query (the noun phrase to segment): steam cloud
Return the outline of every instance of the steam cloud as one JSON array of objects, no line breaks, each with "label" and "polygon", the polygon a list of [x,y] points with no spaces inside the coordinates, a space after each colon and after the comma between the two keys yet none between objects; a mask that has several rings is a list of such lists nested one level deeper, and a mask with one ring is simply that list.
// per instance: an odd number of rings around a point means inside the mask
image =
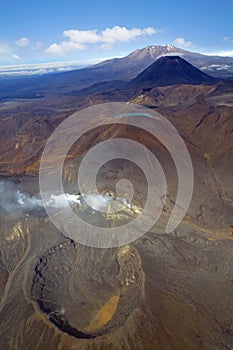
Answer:
[{"label": "steam cloud", "polygon": [[[12,215],[17,215],[24,212],[31,212],[37,210],[44,210],[44,205],[42,200],[39,195],[30,196],[28,193],[22,192],[18,189],[16,184],[8,181],[0,181],[0,207]],[[109,204],[115,200],[120,201],[125,207],[132,208],[132,206],[126,199],[122,198],[114,198],[107,194],[91,193],[84,196],[65,193],[57,195],[55,194],[51,194],[46,204],[48,206],[55,208],[61,209],[68,205],[76,204],[83,207],[87,207],[86,200],[93,210],[100,211],[106,211]]]},{"label": "steam cloud", "polygon": [[[34,210],[43,210],[44,207],[43,202],[39,195],[30,196],[30,195],[17,189],[17,185],[11,182],[5,181],[0,181],[0,207],[9,213],[18,215],[21,212],[30,212]],[[62,208],[67,204],[66,199],[70,204],[74,203],[81,204],[80,196],[73,195],[69,194],[59,195],[51,194],[50,198],[48,201],[47,205],[57,208]]]}]

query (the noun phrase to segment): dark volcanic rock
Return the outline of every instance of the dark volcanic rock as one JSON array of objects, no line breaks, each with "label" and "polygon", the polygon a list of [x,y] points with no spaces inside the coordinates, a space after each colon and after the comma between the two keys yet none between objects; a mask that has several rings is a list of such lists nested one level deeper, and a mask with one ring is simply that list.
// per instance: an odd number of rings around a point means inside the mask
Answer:
[{"label": "dark volcanic rock", "polygon": [[130,87],[143,86],[149,87],[164,86],[184,84],[190,84],[194,85],[205,84],[212,84],[217,82],[217,79],[210,76],[204,73],[189,63],[185,60],[178,56],[164,56],[155,61],[154,63],[140,74],[127,85]]}]

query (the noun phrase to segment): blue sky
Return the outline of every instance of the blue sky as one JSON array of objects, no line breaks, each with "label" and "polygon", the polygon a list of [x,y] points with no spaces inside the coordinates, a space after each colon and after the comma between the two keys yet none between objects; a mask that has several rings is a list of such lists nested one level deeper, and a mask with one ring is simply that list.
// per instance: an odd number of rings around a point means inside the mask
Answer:
[{"label": "blue sky", "polygon": [[41,63],[58,61],[63,62],[76,60],[81,62],[85,61],[90,62],[103,58],[126,55],[135,49],[149,45],[170,44],[192,51],[208,53],[216,53],[233,56],[233,0],[211,1],[207,0],[199,1],[188,0],[184,1],[159,1],[153,0],[135,1],[118,0],[114,2],[108,1],[93,1],[63,0],[59,1],[49,0],[32,1],[26,0],[10,0],[0,2],[0,66],[18,64]]}]

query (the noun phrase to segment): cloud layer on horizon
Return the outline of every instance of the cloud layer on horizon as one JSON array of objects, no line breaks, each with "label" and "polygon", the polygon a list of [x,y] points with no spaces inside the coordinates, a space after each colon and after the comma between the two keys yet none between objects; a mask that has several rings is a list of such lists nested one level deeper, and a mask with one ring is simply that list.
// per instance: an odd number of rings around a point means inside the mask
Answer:
[{"label": "cloud layer on horizon", "polygon": [[[0,66],[0,78],[6,76],[16,76],[37,75],[41,75],[49,73],[56,73],[69,71],[79,69],[91,65],[96,64],[102,61],[115,58],[115,57],[102,57],[90,59],[82,60],[58,62],[53,62],[34,64],[16,64],[5,66]],[[121,57],[120,55],[116,57]]]}]

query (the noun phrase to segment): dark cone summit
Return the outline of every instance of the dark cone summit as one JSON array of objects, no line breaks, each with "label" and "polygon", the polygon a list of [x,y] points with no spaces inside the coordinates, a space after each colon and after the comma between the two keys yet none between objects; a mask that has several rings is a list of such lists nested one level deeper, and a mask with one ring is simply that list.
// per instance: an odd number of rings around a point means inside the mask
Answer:
[{"label": "dark cone summit", "polygon": [[151,87],[164,86],[186,84],[196,85],[203,84],[211,84],[216,83],[217,79],[210,76],[206,74],[189,63],[185,60],[178,56],[165,56],[161,57],[129,83],[129,86],[135,87],[138,86]]}]

